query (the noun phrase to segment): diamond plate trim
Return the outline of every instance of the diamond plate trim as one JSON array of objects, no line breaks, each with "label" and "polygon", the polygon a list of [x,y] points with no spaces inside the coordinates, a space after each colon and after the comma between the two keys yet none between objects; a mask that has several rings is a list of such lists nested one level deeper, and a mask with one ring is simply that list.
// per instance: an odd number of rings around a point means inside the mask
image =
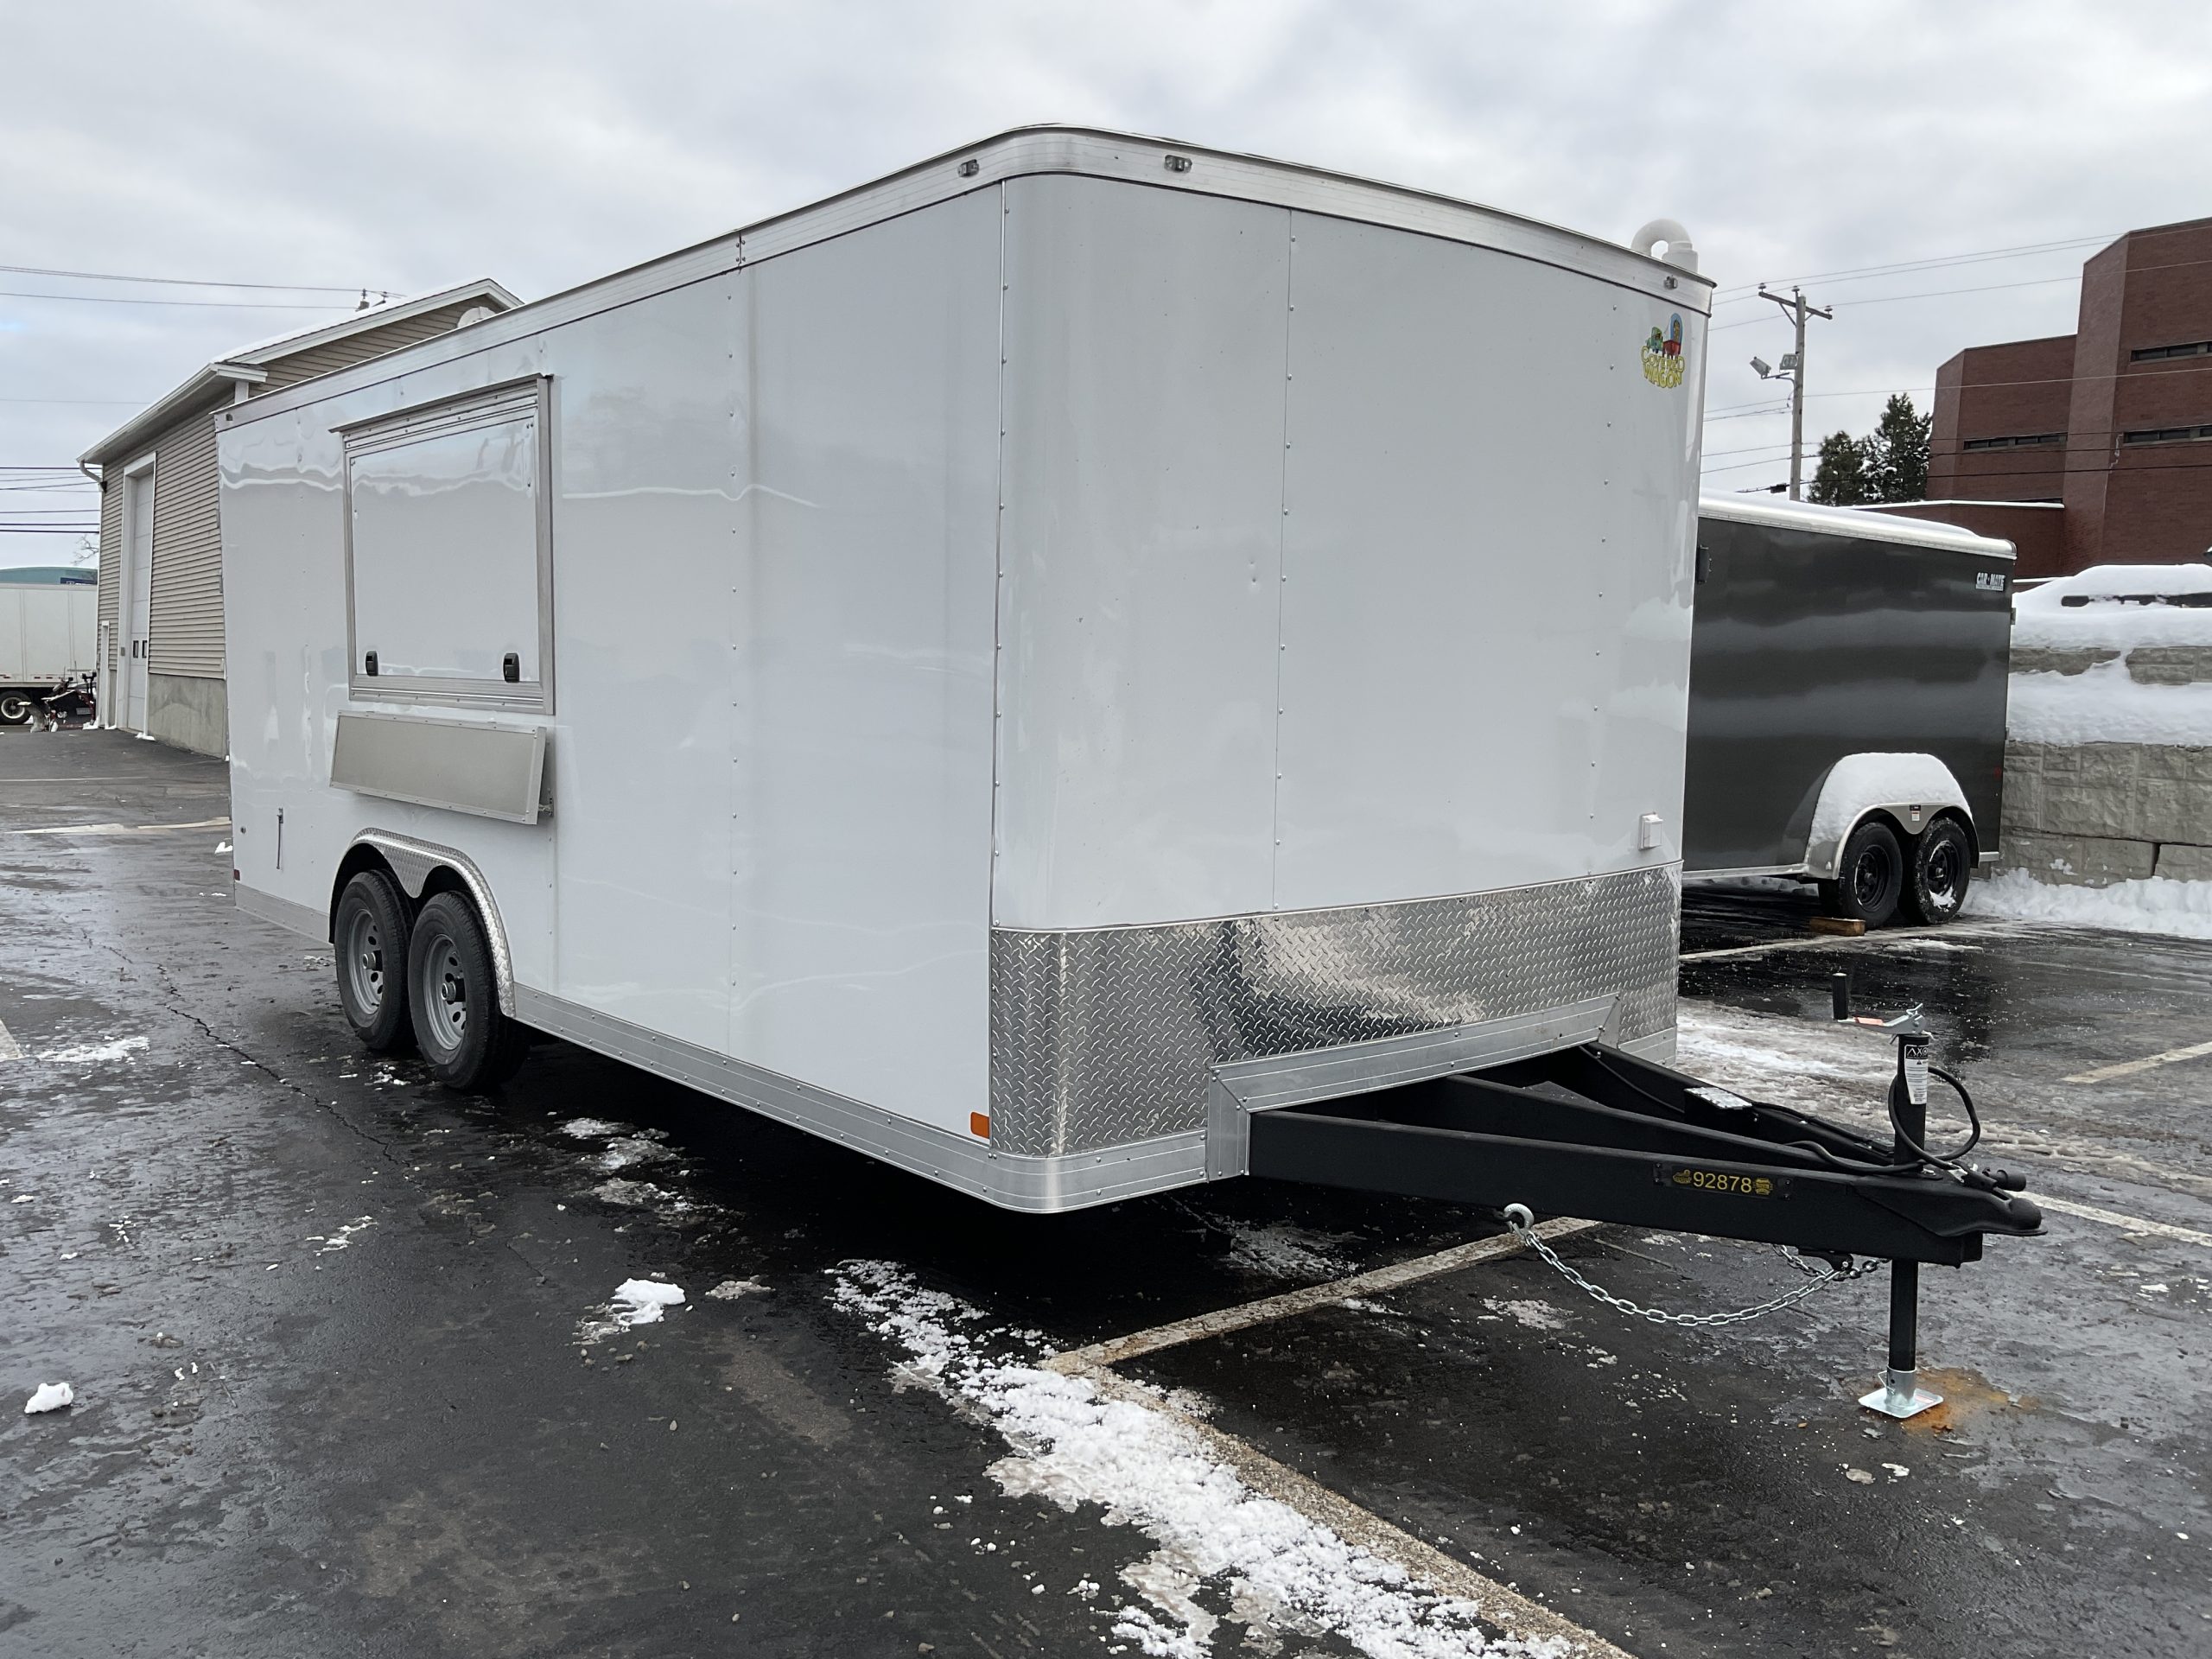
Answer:
[{"label": "diamond plate trim", "polygon": [[1211,1069],[1217,1064],[1308,1051],[1545,1011],[1597,996],[1619,997],[1611,1040],[1624,1045],[1673,1028],[1681,867],[1669,864],[1616,874],[1427,900],[1149,926],[1066,931],[992,930],[992,1149],[1020,1155],[1058,1155],[1204,1128]]}]

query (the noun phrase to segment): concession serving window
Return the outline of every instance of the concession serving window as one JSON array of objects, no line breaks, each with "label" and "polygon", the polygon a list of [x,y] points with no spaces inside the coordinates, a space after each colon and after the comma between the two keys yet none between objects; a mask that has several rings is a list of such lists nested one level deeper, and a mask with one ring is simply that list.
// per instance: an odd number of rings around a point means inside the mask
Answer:
[{"label": "concession serving window", "polygon": [[418,700],[551,712],[553,683],[549,450],[550,379],[537,377],[399,411],[341,429],[345,445],[351,688],[356,698]]}]

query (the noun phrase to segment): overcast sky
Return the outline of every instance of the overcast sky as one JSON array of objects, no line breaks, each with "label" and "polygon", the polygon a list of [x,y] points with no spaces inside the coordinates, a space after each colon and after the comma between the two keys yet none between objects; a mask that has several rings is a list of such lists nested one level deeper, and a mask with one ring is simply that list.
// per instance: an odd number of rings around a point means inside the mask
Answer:
[{"label": "overcast sky", "polygon": [[[2212,213],[2212,10],[2201,0],[1643,3],[1455,4],[1427,0],[880,3],[416,4],[105,3],[92,14],[45,0],[0,0],[0,263],[72,271],[420,291],[485,275],[533,298],[874,176],[1008,125],[1047,120],[1111,125],[1425,187],[1613,238],[1662,213],[1684,221],[1721,289],[1708,390],[1707,486],[1751,488],[1784,477],[1787,426],[1745,360],[1788,349],[1786,323],[1748,285],[1798,277],[1837,317],[1813,324],[1808,433],[1870,425],[1887,389],[1925,396],[1937,364],[1965,344],[2073,331],[2081,258],[2124,229]],[[62,464],[203,364],[242,343],[344,314],[346,296],[129,284],[0,270],[0,467]],[[6,490],[0,524],[88,517],[92,493]],[[67,562],[73,537],[0,533],[0,563]],[[2070,240],[2081,245],[1848,280],[1831,273]]]}]

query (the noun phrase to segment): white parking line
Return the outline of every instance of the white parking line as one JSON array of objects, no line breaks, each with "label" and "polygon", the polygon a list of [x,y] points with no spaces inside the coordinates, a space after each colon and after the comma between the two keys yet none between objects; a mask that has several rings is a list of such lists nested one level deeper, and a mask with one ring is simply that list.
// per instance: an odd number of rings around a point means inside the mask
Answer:
[{"label": "white parking line", "polygon": [[[1367,1294],[1380,1294],[1474,1265],[1521,1253],[1525,1247],[1512,1234],[1503,1234],[1364,1273],[1158,1326],[1058,1355],[1046,1363],[1050,1368],[1074,1374],[1287,1318]],[[1596,1228],[1596,1222],[1562,1217],[1541,1223],[1533,1231],[1548,1242]]]},{"label": "white parking line", "polygon": [[2041,1208],[2113,1226],[2132,1233],[2149,1234],[2212,1249],[2212,1235],[2169,1224],[2135,1217],[2045,1195],[2035,1194],[2031,1197]]},{"label": "white parking line", "polygon": [[0,1022],[0,1063],[24,1058],[23,1052],[6,1027],[3,1022]]},{"label": "white parking line", "polygon": [[226,817],[184,823],[169,823],[131,826],[115,823],[20,830],[7,832],[20,836],[147,836],[229,828],[231,822]]},{"label": "white parking line", "polygon": [[2101,1082],[2212,1054],[2212,1040],[2158,1053],[2136,1060],[2108,1065],[2065,1077],[2063,1081],[2071,1084],[2083,1084]]},{"label": "white parking line", "polygon": [[1096,1364],[1069,1366],[1055,1362],[1055,1366],[1089,1382],[1101,1396],[1170,1417],[1185,1431],[1196,1436],[1252,1491],[1274,1500],[1344,1540],[1403,1569],[1414,1582],[1442,1594],[1477,1604],[1483,1618],[1522,1643],[1555,1641],[1574,1659],[1632,1659],[1624,1649],[1541,1604],[1421,1540],[1147,1389]]}]

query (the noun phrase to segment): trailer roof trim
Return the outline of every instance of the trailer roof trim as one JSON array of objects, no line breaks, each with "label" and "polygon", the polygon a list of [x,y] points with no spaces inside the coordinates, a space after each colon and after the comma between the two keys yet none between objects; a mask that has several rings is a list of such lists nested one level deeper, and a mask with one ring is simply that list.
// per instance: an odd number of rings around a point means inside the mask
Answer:
[{"label": "trailer roof trim", "polygon": [[1890,515],[1871,510],[1704,494],[1698,504],[1700,517],[1969,554],[2013,561],[2017,556],[2012,543],[1941,522]]},{"label": "trailer roof trim", "polygon": [[1102,129],[1046,125],[1014,129],[945,152],[866,184],[752,223],[738,230],[499,314],[471,327],[220,410],[215,418],[224,428],[244,426],[333,395],[476,353],[1023,176],[1076,175],[1254,202],[1400,229],[1528,258],[1638,292],[1660,303],[1709,316],[1713,280],[1603,238],[1439,194],[1293,163]]}]

